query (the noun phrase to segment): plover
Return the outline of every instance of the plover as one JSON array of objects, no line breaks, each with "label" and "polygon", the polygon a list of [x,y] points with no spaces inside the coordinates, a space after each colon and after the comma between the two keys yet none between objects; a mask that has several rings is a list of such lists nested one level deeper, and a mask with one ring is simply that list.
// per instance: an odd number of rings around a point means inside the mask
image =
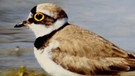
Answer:
[{"label": "plover", "polygon": [[39,4],[31,9],[30,13],[27,19],[24,21],[15,25],[15,27],[21,27],[26,26],[30,28],[34,33],[36,37],[36,39],[34,43],[34,53],[37,60],[41,66],[49,75],[54,76],[80,76],[101,75],[118,75],[122,72],[132,71],[135,70],[135,56],[118,47],[112,43],[100,36],[96,34],[73,24],[68,23],[68,17],[66,13],[62,8],[55,4],[51,3],[42,3],[44,4]]}]

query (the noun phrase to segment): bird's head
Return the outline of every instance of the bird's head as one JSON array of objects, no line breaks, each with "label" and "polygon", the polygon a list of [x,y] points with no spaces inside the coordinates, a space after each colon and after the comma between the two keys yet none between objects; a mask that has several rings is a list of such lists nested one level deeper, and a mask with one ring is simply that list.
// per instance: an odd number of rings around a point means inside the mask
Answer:
[{"label": "bird's head", "polygon": [[60,7],[55,4],[51,3],[42,3],[44,4],[40,4],[32,8],[27,19],[22,22],[19,23],[15,25],[16,28],[20,27],[27,26],[35,33],[36,37],[44,36],[45,35],[51,33],[53,31],[58,29],[68,22],[68,17],[64,10]]}]

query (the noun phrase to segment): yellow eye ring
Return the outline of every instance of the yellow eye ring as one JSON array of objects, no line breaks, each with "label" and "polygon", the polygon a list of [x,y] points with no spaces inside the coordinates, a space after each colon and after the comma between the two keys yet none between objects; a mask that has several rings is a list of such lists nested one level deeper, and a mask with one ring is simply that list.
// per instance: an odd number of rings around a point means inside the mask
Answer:
[{"label": "yellow eye ring", "polygon": [[37,21],[42,21],[45,17],[45,15],[43,13],[39,12],[38,12],[34,15],[34,19]]}]

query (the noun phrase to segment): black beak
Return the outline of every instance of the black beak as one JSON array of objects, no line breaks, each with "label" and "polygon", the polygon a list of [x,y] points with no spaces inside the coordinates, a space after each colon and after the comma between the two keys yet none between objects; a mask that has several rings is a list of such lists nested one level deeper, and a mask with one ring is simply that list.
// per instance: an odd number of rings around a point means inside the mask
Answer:
[{"label": "black beak", "polygon": [[17,23],[14,27],[14,28],[18,28],[23,27],[27,25],[27,21],[22,21],[24,22]]}]

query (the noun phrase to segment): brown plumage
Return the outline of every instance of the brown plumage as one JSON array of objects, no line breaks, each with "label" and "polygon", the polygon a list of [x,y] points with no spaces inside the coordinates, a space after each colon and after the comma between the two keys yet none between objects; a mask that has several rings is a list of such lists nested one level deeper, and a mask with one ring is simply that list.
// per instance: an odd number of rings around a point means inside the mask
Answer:
[{"label": "brown plumage", "polygon": [[60,65],[64,68],[76,73],[78,73],[84,75],[116,75],[123,71],[130,71],[135,70],[135,57],[124,50],[118,47],[100,36],[92,32],[90,32],[79,27],[74,25],[70,25],[66,26],[62,29],[56,32],[49,40],[45,42],[46,47],[48,43],[54,40],[57,40],[60,44],[61,45],[57,48],[52,50],[52,53],[53,61]]}]

